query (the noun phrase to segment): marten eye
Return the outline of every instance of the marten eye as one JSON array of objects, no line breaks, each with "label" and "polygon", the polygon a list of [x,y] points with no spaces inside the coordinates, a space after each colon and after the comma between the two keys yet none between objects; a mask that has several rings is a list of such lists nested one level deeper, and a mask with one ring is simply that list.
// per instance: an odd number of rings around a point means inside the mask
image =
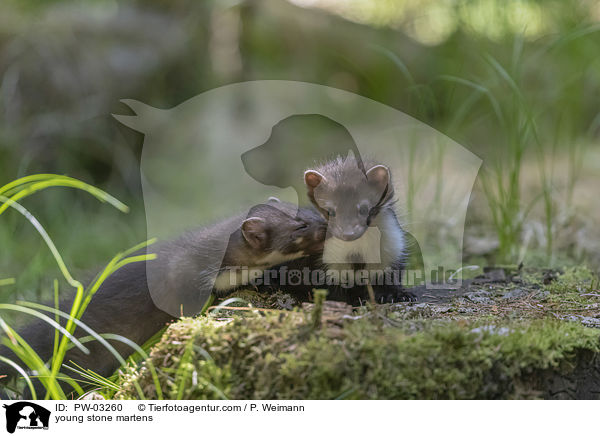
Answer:
[{"label": "marten eye", "polygon": [[366,204],[362,204],[359,208],[359,214],[363,216],[367,216],[369,213],[369,208]]},{"label": "marten eye", "polygon": [[304,230],[308,228],[308,224],[304,223],[302,223],[298,225],[295,230],[297,231]]},{"label": "marten eye", "polygon": [[334,209],[332,208],[327,208],[325,209],[327,213],[330,217],[335,217],[336,214]]}]

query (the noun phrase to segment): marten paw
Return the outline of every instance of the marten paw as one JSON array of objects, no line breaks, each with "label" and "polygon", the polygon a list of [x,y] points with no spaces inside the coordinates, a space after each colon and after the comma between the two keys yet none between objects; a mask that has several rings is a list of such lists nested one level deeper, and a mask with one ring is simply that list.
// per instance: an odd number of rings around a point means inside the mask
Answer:
[{"label": "marten paw", "polygon": [[396,296],[397,300],[394,302],[415,302],[419,299],[418,298],[414,293],[407,291],[399,291]]},{"label": "marten paw", "polygon": [[401,289],[396,288],[392,289],[383,289],[379,291],[375,291],[375,295],[376,303],[381,304],[388,304],[402,302],[412,302],[417,301],[417,296],[411,292]]}]

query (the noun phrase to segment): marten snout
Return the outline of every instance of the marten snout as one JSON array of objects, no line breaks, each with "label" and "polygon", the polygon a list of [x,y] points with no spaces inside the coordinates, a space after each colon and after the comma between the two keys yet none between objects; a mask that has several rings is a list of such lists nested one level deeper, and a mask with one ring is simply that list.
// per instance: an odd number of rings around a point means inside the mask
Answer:
[{"label": "marten snout", "polygon": [[[322,253],[327,230],[327,224],[323,217],[313,208],[300,208],[296,210],[293,206],[275,199],[270,199],[268,204],[258,205],[252,208],[242,228],[242,232],[246,240],[254,249],[263,253],[278,253],[286,255],[299,256]],[[256,227],[261,232],[251,232]],[[256,238],[258,243],[253,243]]]},{"label": "marten snout", "polygon": [[323,221],[313,225],[307,236],[302,237],[301,247],[305,254],[317,254],[322,253],[327,232],[327,224],[323,219]]},{"label": "marten snout", "polygon": [[283,230],[279,230],[281,235],[288,234],[291,241],[283,244],[282,251],[289,253],[300,253],[304,255],[319,254],[323,252],[327,229],[327,223],[319,216],[315,216],[315,218],[310,220],[302,220],[298,221],[293,231],[289,232]]},{"label": "marten snout", "polygon": [[327,233],[327,222],[314,208],[300,208],[296,218],[298,225],[302,230],[296,234],[295,243],[297,251],[302,251],[305,255],[318,254],[322,253]]}]

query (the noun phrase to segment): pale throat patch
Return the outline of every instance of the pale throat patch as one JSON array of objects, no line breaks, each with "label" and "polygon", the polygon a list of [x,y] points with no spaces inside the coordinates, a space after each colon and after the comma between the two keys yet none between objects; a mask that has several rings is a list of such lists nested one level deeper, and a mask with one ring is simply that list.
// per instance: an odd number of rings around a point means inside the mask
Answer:
[{"label": "pale throat patch", "polygon": [[369,227],[365,233],[358,239],[351,241],[346,241],[333,237],[330,238],[325,241],[323,256],[323,262],[330,264],[355,263],[381,263],[380,249],[381,235],[379,228],[375,227]]},{"label": "pale throat patch", "polygon": [[390,265],[404,255],[405,249],[405,236],[394,214],[384,210],[376,218],[373,223],[361,237],[353,241],[345,241],[332,237],[325,241],[323,260],[325,264],[350,264],[355,263],[378,264],[384,266]]},{"label": "pale throat patch", "polygon": [[297,259],[305,256],[304,252],[302,251],[286,254],[284,254],[278,251],[274,251],[261,258],[256,261],[257,266],[263,267],[267,267],[276,265],[282,263]]},{"label": "pale throat patch", "polygon": [[217,292],[223,292],[237,287],[249,285],[250,281],[255,280],[262,275],[265,269],[283,263],[300,258],[306,255],[302,251],[289,254],[284,254],[278,251],[274,251],[256,261],[256,265],[250,266],[245,266],[229,267],[218,273],[215,279],[213,287]]}]

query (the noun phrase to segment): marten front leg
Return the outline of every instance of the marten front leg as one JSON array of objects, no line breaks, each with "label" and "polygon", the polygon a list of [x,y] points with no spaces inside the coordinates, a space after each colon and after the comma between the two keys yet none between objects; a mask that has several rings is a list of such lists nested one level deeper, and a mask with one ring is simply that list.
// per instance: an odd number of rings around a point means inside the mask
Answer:
[{"label": "marten front leg", "polygon": [[417,301],[417,296],[411,292],[404,289],[399,285],[374,285],[373,290],[375,295],[375,299],[377,304],[393,303],[402,302],[412,302]]}]

